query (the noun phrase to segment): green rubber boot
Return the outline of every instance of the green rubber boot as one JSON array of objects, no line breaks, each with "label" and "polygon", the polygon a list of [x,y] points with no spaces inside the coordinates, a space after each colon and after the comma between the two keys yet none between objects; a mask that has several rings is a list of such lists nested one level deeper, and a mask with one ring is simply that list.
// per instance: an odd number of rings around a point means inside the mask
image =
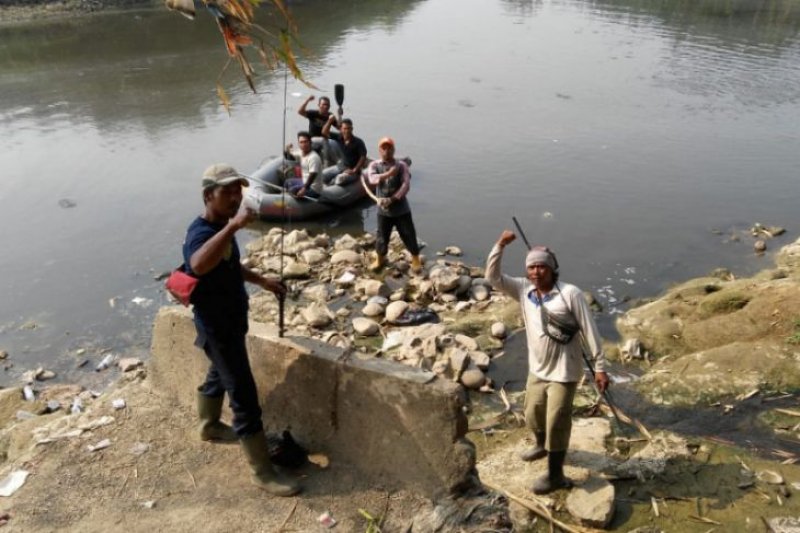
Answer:
[{"label": "green rubber boot", "polygon": [[534,434],[536,445],[527,449],[520,454],[520,459],[527,462],[538,460],[547,456],[547,452],[544,447],[545,441],[545,432],[535,432]]},{"label": "green rubber boot", "polygon": [[266,435],[261,431],[255,434],[242,438],[240,442],[244,453],[252,470],[251,480],[253,484],[273,495],[287,497],[299,493],[302,489],[296,481],[276,471],[271,463],[269,456]]},{"label": "green rubber boot", "polygon": [[201,440],[206,441],[222,441],[233,442],[239,439],[230,426],[221,422],[220,418],[223,404],[224,396],[216,397],[208,397],[199,392],[197,394],[197,403],[198,415],[200,420],[199,429],[199,435]]},{"label": "green rubber boot", "polygon": [[570,480],[563,475],[563,465],[567,451],[550,451],[548,454],[548,474],[537,479],[533,484],[532,491],[534,494],[541,495],[565,488],[569,488],[573,485]]}]

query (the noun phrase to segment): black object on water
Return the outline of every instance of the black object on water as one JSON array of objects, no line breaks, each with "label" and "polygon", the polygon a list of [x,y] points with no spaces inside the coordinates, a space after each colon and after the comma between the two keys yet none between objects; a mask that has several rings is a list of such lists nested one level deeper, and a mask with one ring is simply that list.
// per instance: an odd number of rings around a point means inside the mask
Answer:
[{"label": "black object on water", "polygon": [[438,315],[433,311],[429,309],[424,309],[420,310],[408,310],[392,322],[393,325],[400,326],[411,326],[426,323],[438,323],[440,320]]}]

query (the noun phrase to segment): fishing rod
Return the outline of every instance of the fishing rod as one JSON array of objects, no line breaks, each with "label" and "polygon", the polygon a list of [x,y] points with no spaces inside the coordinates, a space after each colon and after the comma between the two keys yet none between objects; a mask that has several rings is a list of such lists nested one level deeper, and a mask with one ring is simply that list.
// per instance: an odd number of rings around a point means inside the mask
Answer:
[{"label": "fishing rod", "polygon": [[[285,188],[281,187],[281,224],[280,255],[279,281],[283,290],[279,291],[278,298],[278,316],[279,338],[284,338],[285,310],[285,300],[286,298],[283,273],[284,261],[284,248],[286,216],[286,203],[285,196],[286,192]],[[286,119],[288,75],[288,68],[284,63],[284,84],[283,107],[282,138],[282,143],[281,154],[286,147]],[[285,176],[287,170],[285,157],[282,156],[282,161],[281,165],[282,175]]]},{"label": "fishing rod", "polygon": [[[625,422],[620,416],[608,390],[601,391],[595,380],[596,378],[596,373],[594,368],[586,353],[585,347],[587,342],[581,330],[580,334],[581,346],[581,354],[584,361],[589,370],[592,377],[592,383],[599,394],[603,397],[610,409],[614,417],[618,422],[630,424],[632,420],[626,414],[625,418],[629,421]],[[518,231],[528,250],[532,248],[523,230],[516,217],[512,215],[512,219]],[[638,429],[642,430],[641,423],[636,423]],[[645,429],[642,433],[648,434]]]}]

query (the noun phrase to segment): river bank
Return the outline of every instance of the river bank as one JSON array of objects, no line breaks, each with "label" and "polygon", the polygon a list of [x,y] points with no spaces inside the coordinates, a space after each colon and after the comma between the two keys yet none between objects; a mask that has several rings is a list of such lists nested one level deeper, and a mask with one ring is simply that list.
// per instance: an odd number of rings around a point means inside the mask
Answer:
[{"label": "river bank", "polygon": [[37,20],[65,17],[77,14],[84,14],[102,11],[109,11],[133,8],[140,8],[153,7],[161,4],[155,0],[63,0],[41,1],[37,2],[21,0],[0,0],[0,23],[22,23]]},{"label": "river bank", "polygon": [[[800,436],[796,336],[800,296],[800,240],[781,249],[776,267],[742,280],[728,273],[680,284],[656,300],[628,311],[618,322],[624,342],[606,348],[620,362],[614,373],[616,394],[638,389],[640,408],[626,411],[645,420],[645,432],[617,425],[607,414],[599,416],[591,388],[582,386],[576,404],[575,432],[566,471],[580,485],[577,489],[536,500],[526,488],[545,465],[520,463],[515,456],[526,444],[519,418],[520,393],[511,394],[507,405],[488,379],[493,364],[510,356],[507,333],[520,325],[512,307],[502,295],[486,290],[480,267],[462,264],[457,247],[430,252],[425,276],[408,276],[401,245],[394,243],[391,258],[396,266],[376,276],[365,273],[366,255],[375,241],[371,235],[331,237],[295,231],[284,240],[285,266],[295,288],[286,308],[290,332],[342,346],[360,359],[382,358],[429,371],[472,388],[469,437],[475,442],[480,478],[505,493],[550,510],[560,521],[599,525],[615,531],[760,531],[768,521],[775,532],[800,517],[800,469],[796,452]],[[319,529],[318,517],[327,510],[340,522],[341,531],[365,530],[369,522],[359,510],[384,518],[383,531],[408,531],[431,531],[437,503],[408,491],[386,491],[363,483],[332,456],[328,470],[311,464],[302,471],[308,494],[292,501],[269,498],[249,487],[246,477],[231,474],[245,469],[237,447],[205,444],[195,440],[193,407],[168,401],[153,387],[149,369],[133,368],[98,396],[77,386],[39,384],[34,403],[25,401],[22,387],[6,389],[0,397],[3,463],[0,478],[20,469],[32,475],[13,496],[0,500],[9,531],[41,530],[78,531],[115,529],[124,522],[145,530],[168,528],[177,531],[194,531],[200,519],[207,531],[306,531]],[[739,445],[728,435],[706,432],[666,430],[660,426],[682,412],[689,423],[699,420],[681,409],[712,410],[717,418],[733,417],[756,405],[758,430],[769,432],[771,447]],[[248,245],[248,264],[270,274],[277,266],[280,232],[275,230]],[[549,525],[515,502],[508,511],[517,531],[547,531]],[[273,297],[264,293],[253,298],[252,318],[272,323],[277,312]],[[438,313],[440,323],[398,327],[414,306]],[[84,398],[84,412],[68,413],[75,397]],[[716,332],[699,340],[694,331]],[[465,530],[479,526],[464,519]]]}]

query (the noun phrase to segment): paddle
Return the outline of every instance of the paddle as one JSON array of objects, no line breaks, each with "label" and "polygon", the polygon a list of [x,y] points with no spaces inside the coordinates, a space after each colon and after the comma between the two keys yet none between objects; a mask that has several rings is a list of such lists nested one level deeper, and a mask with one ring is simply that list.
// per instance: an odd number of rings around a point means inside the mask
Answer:
[{"label": "paddle", "polygon": [[339,122],[341,122],[343,112],[344,92],[344,84],[335,84],[334,89],[334,94],[336,103],[338,107],[337,111],[338,117]]}]

